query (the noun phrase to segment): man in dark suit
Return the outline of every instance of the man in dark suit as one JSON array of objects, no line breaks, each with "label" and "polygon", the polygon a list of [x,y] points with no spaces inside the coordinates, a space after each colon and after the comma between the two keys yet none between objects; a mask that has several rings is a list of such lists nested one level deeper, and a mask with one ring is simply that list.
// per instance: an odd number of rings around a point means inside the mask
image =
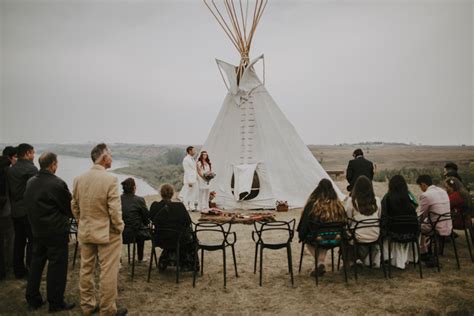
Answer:
[{"label": "man in dark suit", "polygon": [[12,220],[11,217],[11,208],[9,198],[8,200],[6,173],[10,166],[16,163],[16,148],[9,146],[7,146],[3,151],[0,157],[0,280],[2,280],[6,277],[7,267],[12,267],[13,243],[14,233]]},{"label": "man in dark suit", "polygon": [[[26,144],[20,144],[17,148],[17,153],[18,159],[15,165],[8,169],[7,174],[7,183],[9,194],[9,200],[11,204],[11,214],[15,233],[13,259],[13,267],[16,278],[24,278],[27,274],[27,267],[29,267],[31,260],[32,237],[31,228],[27,216],[27,209],[23,197],[26,187],[27,181],[37,173],[38,171],[33,162],[35,155],[35,151],[32,145]],[[25,264],[25,246],[26,248],[26,267]]]},{"label": "man in dark suit", "polygon": [[44,302],[39,291],[43,270],[48,260],[47,279],[47,297],[50,313],[74,308],[75,304],[68,304],[64,302],[64,293],[67,279],[68,257],[68,235],[72,216],[71,205],[71,195],[65,182],[55,175],[58,166],[57,157],[54,153],[47,152],[42,154],[39,159],[40,169],[39,173],[28,181],[24,197],[27,208],[28,218],[30,222],[33,235],[33,252],[26,293],[26,299],[31,309],[36,309],[42,306]]},{"label": "man in dark suit", "polygon": [[372,162],[364,158],[364,155],[362,149],[356,149],[353,153],[353,160],[349,161],[346,173],[346,178],[349,183],[347,189],[350,193],[356,181],[359,177],[363,175],[368,177],[372,182],[374,174],[374,166]]}]

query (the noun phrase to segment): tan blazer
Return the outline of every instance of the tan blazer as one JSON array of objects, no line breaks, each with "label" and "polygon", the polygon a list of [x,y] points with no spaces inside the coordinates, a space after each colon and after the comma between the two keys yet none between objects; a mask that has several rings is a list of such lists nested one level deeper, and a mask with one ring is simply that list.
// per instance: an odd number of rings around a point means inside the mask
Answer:
[{"label": "tan blazer", "polygon": [[122,219],[121,203],[118,179],[114,176],[106,171],[105,168],[99,165],[94,165],[90,170],[74,179],[71,205],[73,214],[78,222],[78,239],[81,243],[104,244],[108,243],[110,239],[110,234],[121,234],[124,227],[124,223]]}]

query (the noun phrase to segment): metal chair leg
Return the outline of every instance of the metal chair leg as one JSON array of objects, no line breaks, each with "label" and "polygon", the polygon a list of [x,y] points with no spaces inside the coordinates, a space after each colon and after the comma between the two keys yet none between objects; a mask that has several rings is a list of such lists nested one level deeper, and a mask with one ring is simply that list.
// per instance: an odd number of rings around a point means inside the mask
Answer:
[{"label": "metal chair leg", "polygon": [[195,255],[193,257],[193,288],[195,287],[196,279],[197,270],[196,272],[197,265],[198,251],[199,250],[196,246]]},{"label": "metal chair leg", "polygon": [[471,242],[469,234],[470,232],[468,231],[470,230],[465,227],[464,232],[465,230],[465,236],[468,248],[469,254],[470,254],[471,262],[474,262],[474,258],[472,252]]},{"label": "metal chair leg", "polygon": [[420,277],[421,279],[423,278],[422,269],[421,256],[421,252],[419,242],[417,238],[415,242],[416,244],[418,255],[418,261]]},{"label": "metal chair leg", "polygon": [[432,242],[434,242],[434,254],[436,262],[437,270],[439,273],[440,271],[440,265],[439,260],[438,245],[439,239],[436,235],[432,238]]},{"label": "metal chair leg", "polygon": [[78,242],[77,237],[76,235],[76,240],[74,249],[73,262],[73,270],[75,267],[76,261],[78,249]]},{"label": "metal chair leg", "polygon": [[226,288],[226,252],[225,245],[222,250],[223,250],[223,266],[224,282],[224,288]]},{"label": "metal chair leg", "polygon": [[263,247],[264,246],[260,245],[260,269],[259,273],[260,271],[260,277],[259,275],[260,281],[260,286],[262,286],[263,276]]},{"label": "metal chair leg", "polygon": [[289,243],[287,247],[288,266],[288,267],[291,278],[291,283],[293,287],[294,285],[294,279],[293,272],[292,257],[291,248],[291,244]]},{"label": "metal chair leg", "polygon": [[331,248],[331,262],[332,272],[334,272],[334,248]]},{"label": "metal chair leg", "polygon": [[416,265],[415,254],[415,242],[411,242],[412,253],[413,257],[413,264],[415,269],[416,269]]},{"label": "metal chair leg", "polygon": [[348,282],[347,269],[348,259],[347,250],[346,246],[344,242],[341,242],[341,254],[343,262],[344,278],[346,284]]},{"label": "metal chair leg", "polygon": [[204,249],[201,249],[201,269],[200,273],[201,271],[201,276],[203,276],[204,264]]},{"label": "metal chair leg", "polygon": [[131,263],[130,252],[130,244],[127,244],[127,251],[128,261],[128,265],[132,264]]},{"label": "metal chair leg", "polygon": [[234,268],[236,277],[239,277],[237,269],[237,263],[236,258],[235,249],[234,245],[231,245],[232,254],[233,256]]},{"label": "metal chair leg", "polygon": [[150,256],[150,260],[149,264],[148,275],[147,282],[150,282],[151,273],[153,261],[153,259],[155,255],[155,249],[152,244],[152,248]]},{"label": "metal chair leg", "polygon": [[255,248],[254,266],[254,273],[255,275],[257,270],[257,266],[258,250],[258,243],[256,243]]},{"label": "metal chair leg", "polygon": [[391,249],[392,243],[391,239],[389,239],[388,244],[388,257],[389,255],[388,259],[389,263],[388,261],[388,272],[389,270],[388,274],[389,278],[392,278],[391,269],[392,271],[391,265],[392,267],[391,262],[392,257],[391,254]]},{"label": "metal chair leg", "polygon": [[318,259],[319,261],[319,248],[317,242],[315,245],[315,274],[316,286],[318,286],[319,282],[318,266],[319,264]]},{"label": "metal chair leg", "polygon": [[356,281],[358,280],[357,257],[357,244],[355,240],[354,241],[354,246],[353,244],[354,254],[354,261],[353,259],[354,266],[353,264],[354,270],[354,276]]},{"label": "metal chair leg", "polygon": [[305,244],[306,243],[302,242],[302,246],[301,250],[300,259],[298,273],[301,273],[302,265],[303,258],[304,252],[304,248]]},{"label": "metal chair leg", "polygon": [[381,258],[380,259],[380,264],[383,271],[384,277],[385,278],[387,278],[387,274],[385,265],[384,250],[383,243],[383,239],[380,239],[379,244],[379,249]]},{"label": "metal chair leg", "polygon": [[453,234],[451,234],[451,240],[453,247],[453,248],[455,255],[457,266],[458,270],[460,270],[460,263],[458,254],[457,250],[456,241]]}]

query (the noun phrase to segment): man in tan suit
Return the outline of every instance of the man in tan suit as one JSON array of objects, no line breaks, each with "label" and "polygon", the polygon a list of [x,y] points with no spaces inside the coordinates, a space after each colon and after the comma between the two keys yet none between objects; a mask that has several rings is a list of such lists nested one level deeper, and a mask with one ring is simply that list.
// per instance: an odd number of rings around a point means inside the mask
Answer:
[{"label": "man in tan suit", "polygon": [[72,208],[73,213],[78,223],[78,237],[81,247],[80,287],[81,307],[85,315],[90,315],[98,311],[95,294],[94,275],[97,257],[100,265],[100,315],[127,315],[127,309],[123,308],[117,310],[116,304],[117,290],[117,282],[122,244],[122,233],[124,226],[122,218],[118,179],[105,171],[112,166],[112,157],[107,145],[102,143],[94,147],[91,153],[91,157],[94,163],[93,167],[87,172],[74,179],[73,187]]}]

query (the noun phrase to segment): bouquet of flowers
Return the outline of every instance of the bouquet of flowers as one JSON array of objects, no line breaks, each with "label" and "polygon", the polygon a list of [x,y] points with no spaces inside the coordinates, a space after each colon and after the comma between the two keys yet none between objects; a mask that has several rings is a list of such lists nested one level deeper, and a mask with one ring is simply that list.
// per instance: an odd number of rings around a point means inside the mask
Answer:
[{"label": "bouquet of flowers", "polygon": [[207,181],[208,185],[210,181],[214,178],[215,178],[216,174],[214,172],[210,171],[203,174],[205,175],[203,175],[204,179]]}]

